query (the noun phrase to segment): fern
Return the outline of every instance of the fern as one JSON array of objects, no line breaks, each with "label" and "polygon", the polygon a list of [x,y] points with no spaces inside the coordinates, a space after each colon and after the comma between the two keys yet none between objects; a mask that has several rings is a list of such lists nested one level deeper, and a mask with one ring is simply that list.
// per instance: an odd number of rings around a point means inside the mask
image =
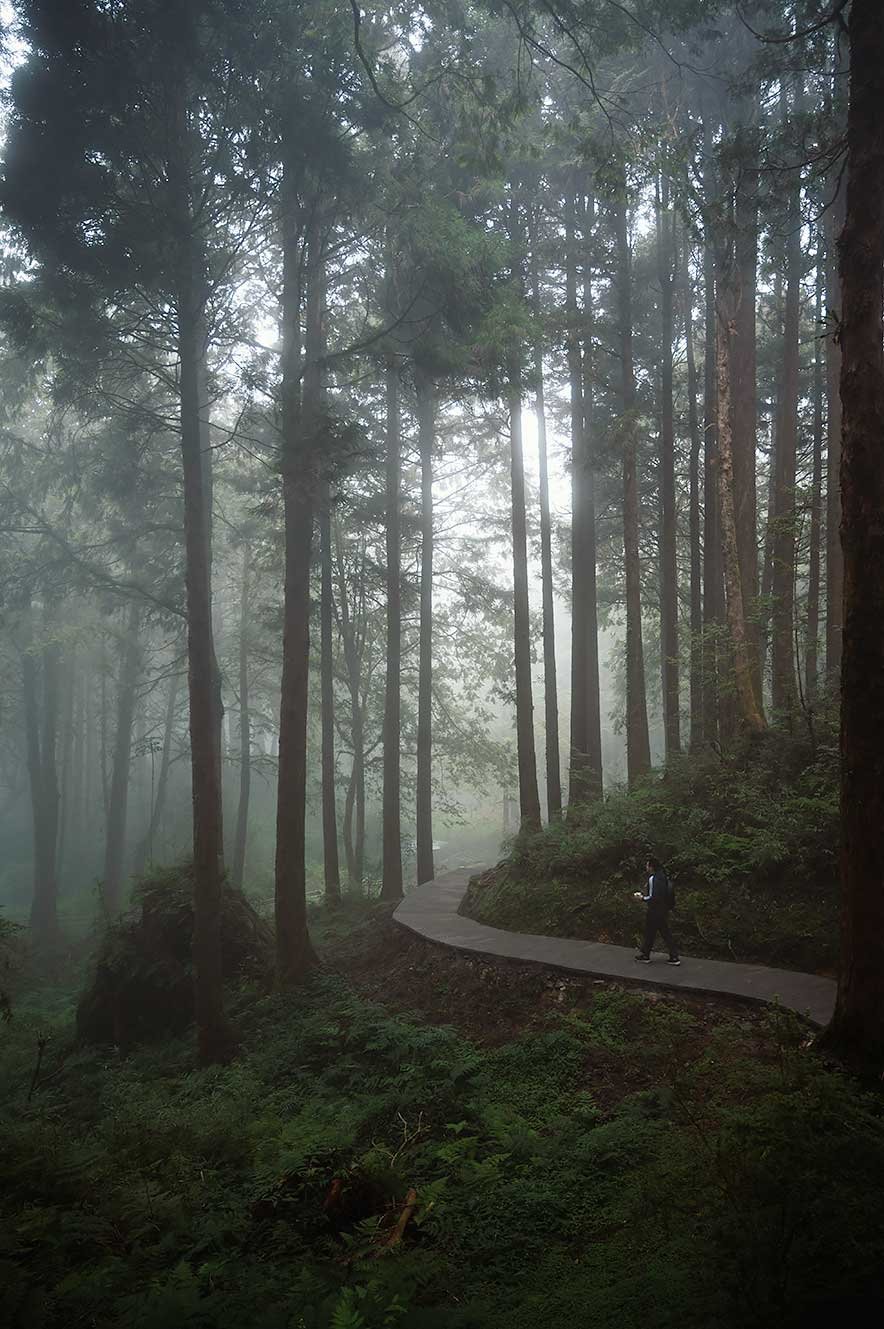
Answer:
[{"label": "fern", "polygon": [[356,1296],[352,1288],[347,1288],[343,1292],[332,1314],[330,1329],[366,1329],[367,1322],[354,1303]]}]

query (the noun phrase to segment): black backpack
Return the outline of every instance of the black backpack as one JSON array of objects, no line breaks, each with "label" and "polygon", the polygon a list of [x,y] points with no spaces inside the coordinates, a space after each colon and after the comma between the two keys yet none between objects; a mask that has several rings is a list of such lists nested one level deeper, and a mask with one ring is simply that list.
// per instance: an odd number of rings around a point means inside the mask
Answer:
[{"label": "black backpack", "polygon": [[674,882],[665,869],[661,868],[657,872],[664,877],[666,885],[665,896],[666,906],[668,910],[676,910],[676,896]]}]

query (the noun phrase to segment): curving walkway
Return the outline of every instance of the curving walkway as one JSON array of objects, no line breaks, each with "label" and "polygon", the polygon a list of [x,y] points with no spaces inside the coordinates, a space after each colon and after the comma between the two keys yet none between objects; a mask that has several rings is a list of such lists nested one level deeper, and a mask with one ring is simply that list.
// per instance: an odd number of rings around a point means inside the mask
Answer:
[{"label": "curving walkway", "polygon": [[827,1024],[834,1008],[836,987],[834,980],[809,974],[754,965],[683,957],[679,968],[668,968],[661,953],[649,968],[633,961],[634,949],[582,940],[510,932],[481,924],[457,913],[470,877],[483,869],[474,867],[454,870],[410,891],[393,914],[396,923],[427,940],[479,955],[539,964],[563,971],[701,994],[722,994],[758,1003],[778,1002],[821,1026]]}]

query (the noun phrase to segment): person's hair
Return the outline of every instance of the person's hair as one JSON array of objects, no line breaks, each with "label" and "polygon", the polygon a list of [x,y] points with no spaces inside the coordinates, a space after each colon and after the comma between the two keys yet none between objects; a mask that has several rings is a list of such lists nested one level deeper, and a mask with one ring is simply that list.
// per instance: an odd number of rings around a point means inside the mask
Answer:
[{"label": "person's hair", "polygon": [[661,866],[660,861],[649,853],[646,857],[646,864],[650,866],[653,870],[655,872],[659,870]]}]

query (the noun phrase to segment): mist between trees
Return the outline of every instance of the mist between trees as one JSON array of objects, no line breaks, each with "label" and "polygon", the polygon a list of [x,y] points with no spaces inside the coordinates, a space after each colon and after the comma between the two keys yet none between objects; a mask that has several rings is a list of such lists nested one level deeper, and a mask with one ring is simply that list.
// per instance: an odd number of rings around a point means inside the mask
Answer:
[{"label": "mist between trees", "polygon": [[8,14],[2,325],[2,900],[47,951],[98,911],[114,918],[146,865],[194,852],[197,1014],[204,1057],[224,1046],[217,911],[223,877],[275,903],[278,977],[293,982],[313,963],[304,910],[307,893],[374,889],[391,898],[450,862],[488,861],[499,849],[509,797],[526,833],[687,750],[718,749],[771,724],[810,731],[836,703],[842,641],[840,323],[836,241],[843,225],[848,56],[844,18],[816,3],[584,3],[393,6],[224,0],[56,4],[22,0]]}]

